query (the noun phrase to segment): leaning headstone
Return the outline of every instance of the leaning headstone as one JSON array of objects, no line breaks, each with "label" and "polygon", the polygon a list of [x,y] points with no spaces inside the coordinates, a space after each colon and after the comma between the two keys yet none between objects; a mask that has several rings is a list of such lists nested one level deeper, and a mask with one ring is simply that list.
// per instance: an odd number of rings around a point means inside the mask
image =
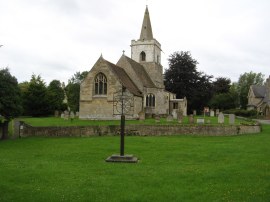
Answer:
[{"label": "leaning headstone", "polygon": [[196,110],[193,110],[193,116],[196,116]]},{"label": "leaning headstone", "polygon": [[197,120],[197,124],[204,124],[204,121],[206,121],[202,118],[198,118]]},{"label": "leaning headstone", "polygon": [[218,123],[223,124],[224,122],[224,116],[222,112],[220,112],[218,116]]},{"label": "leaning headstone", "polygon": [[215,116],[215,114],[214,110],[211,110],[210,112],[210,116],[213,117]]},{"label": "leaning headstone", "polygon": [[155,116],[155,121],[156,123],[160,123],[160,117],[157,113]]},{"label": "leaning headstone", "polygon": [[229,124],[232,124],[232,126],[235,122],[235,115],[233,114],[229,114]]},{"label": "leaning headstone", "polygon": [[193,115],[190,115],[188,121],[189,119],[189,124],[194,124],[194,119]]},{"label": "leaning headstone", "polygon": [[169,114],[170,115],[168,115],[166,120],[168,121],[166,122],[172,122],[173,120],[173,116]]},{"label": "leaning headstone", "polygon": [[183,121],[183,114],[182,110],[181,110],[177,112],[177,117],[178,123],[182,123]]},{"label": "leaning headstone", "polygon": [[143,111],[139,112],[138,116],[139,114],[139,120],[141,121],[145,120],[145,113],[146,112]]}]

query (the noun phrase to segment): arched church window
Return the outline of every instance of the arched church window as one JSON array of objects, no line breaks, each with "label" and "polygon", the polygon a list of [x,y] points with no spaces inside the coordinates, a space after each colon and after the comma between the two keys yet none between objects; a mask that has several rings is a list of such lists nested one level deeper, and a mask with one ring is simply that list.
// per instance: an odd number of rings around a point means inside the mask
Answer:
[{"label": "arched church window", "polygon": [[145,61],[146,59],[146,55],[144,51],[143,50],[140,54],[140,59],[141,61]]},{"label": "arched church window", "polygon": [[146,97],[146,106],[149,107],[155,107],[155,95],[151,94],[148,94]]},{"label": "arched church window", "polygon": [[107,93],[107,81],[106,76],[102,73],[98,73],[95,78],[95,95],[106,95]]}]

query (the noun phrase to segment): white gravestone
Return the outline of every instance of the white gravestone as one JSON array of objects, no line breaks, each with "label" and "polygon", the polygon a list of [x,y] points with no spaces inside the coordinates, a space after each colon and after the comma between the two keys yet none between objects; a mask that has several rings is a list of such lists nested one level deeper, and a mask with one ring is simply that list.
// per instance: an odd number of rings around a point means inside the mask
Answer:
[{"label": "white gravestone", "polygon": [[198,118],[197,120],[197,124],[204,124],[205,120],[202,118]]},{"label": "white gravestone", "polygon": [[222,112],[220,112],[218,116],[218,123],[223,124],[224,122],[224,116]]},{"label": "white gravestone", "polygon": [[235,115],[233,114],[229,114],[229,124],[233,124],[231,125],[235,124]]}]

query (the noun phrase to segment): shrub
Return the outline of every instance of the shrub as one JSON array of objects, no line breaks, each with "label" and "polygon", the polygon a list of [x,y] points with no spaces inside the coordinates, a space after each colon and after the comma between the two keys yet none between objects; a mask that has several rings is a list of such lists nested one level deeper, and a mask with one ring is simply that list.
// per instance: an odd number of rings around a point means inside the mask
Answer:
[{"label": "shrub", "polygon": [[229,109],[231,110],[226,110],[222,112],[225,114],[235,114],[236,116],[249,117],[255,117],[257,116],[257,112],[256,110],[252,110],[236,109]]}]

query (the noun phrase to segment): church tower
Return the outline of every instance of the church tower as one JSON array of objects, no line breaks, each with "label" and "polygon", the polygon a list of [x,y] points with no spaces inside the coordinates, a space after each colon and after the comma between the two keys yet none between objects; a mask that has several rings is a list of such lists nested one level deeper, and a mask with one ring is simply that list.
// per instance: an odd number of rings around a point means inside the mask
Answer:
[{"label": "church tower", "polygon": [[164,88],[163,77],[163,68],[161,64],[161,46],[159,42],[155,39],[154,40],[152,30],[151,23],[148,8],[146,5],[146,9],[144,15],[141,31],[140,37],[137,41],[132,39],[131,44],[131,58],[145,67],[145,69],[156,86],[156,87],[160,88]]}]

